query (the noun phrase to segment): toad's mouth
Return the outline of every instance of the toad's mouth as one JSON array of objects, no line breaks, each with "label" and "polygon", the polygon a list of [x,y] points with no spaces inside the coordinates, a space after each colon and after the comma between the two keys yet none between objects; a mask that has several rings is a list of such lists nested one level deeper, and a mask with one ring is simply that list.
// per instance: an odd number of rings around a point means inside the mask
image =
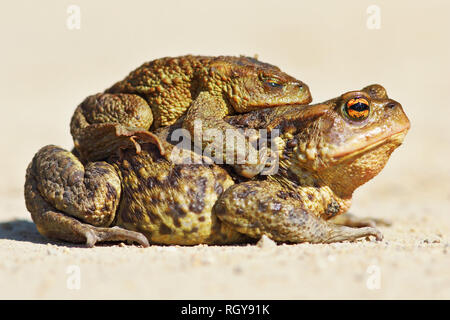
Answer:
[{"label": "toad's mouth", "polygon": [[257,101],[247,101],[246,107],[251,110],[255,110],[269,108],[286,106],[305,105],[310,104],[313,100],[308,87],[305,85],[303,85],[304,91],[296,95],[278,96]]},{"label": "toad's mouth", "polygon": [[342,150],[333,155],[333,159],[337,161],[343,161],[374,149],[386,143],[391,143],[397,147],[401,145],[410,127],[409,123],[403,127],[399,130],[394,131],[390,133],[382,135],[376,138],[372,139],[368,141],[363,145],[359,147]]}]

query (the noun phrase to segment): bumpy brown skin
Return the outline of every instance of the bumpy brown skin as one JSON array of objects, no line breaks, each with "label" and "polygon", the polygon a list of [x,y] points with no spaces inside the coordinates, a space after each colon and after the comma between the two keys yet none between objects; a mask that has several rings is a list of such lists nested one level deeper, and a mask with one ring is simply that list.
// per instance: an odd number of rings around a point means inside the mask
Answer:
[{"label": "bumpy brown skin", "polygon": [[[225,120],[237,127],[274,130],[279,129],[281,134],[277,141],[280,155],[279,171],[270,176],[259,176],[253,179],[232,179],[232,174],[215,164],[175,164],[162,157],[154,144],[144,144],[139,155],[132,149],[124,150],[109,158],[108,162],[94,162],[84,166],[69,152],[54,146],[46,146],[38,152],[28,168],[25,186],[26,205],[42,235],[72,242],[85,242],[92,247],[97,241],[126,240],[137,242],[145,246],[152,243],[193,245],[201,243],[214,244],[236,243],[260,238],[263,234],[279,242],[299,242],[326,243],[356,239],[373,235],[379,240],[383,235],[373,227],[354,228],[333,223],[333,219],[348,210],[354,190],[380,172],[392,152],[401,144],[410,124],[400,104],[388,98],[383,87],[374,84],[359,91],[354,91],[320,104],[309,106],[290,106],[256,111],[243,115],[227,117]],[[364,98],[370,103],[370,114],[366,120],[355,122],[344,115],[343,108],[349,99]],[[165,139],[170,133],[172,126],[160,132],[160,138]],[[345,224],[357,225],[354,221],[343,219]]]},{"label": "bumpy brown skin", "polygon": [[[145,63],[103,93],[88,97],[76,110],[71,123],[71,131],[77,151],[84,162],[105,159],[119,148],[135,144],[139,151],[139,142],[151,142],[157,145],[163,155],[164,147],[151,131],[172,124],[184,115],[183,126],[189,131],[193,139],[201,138],[201,131],[194,131],[194,120],[201,120],[204,131],[211,128],[223,131],[234,128],[223,120],[225,116],[263,108],[294,104],[307,104],[311,102],[311,96],[308,88],[305,84],[282,72],[278,67],[247,57],[230,57],[183,56],[174,58],[164,58]],[[235,167],[241,174],[248,177],[257,174],[261,165],[244,163]],[[211,142],[207,137],[203,137],[203,147]],[[237,154],[245,159],[247,155],[238,150]],[[247,148],[252,148],[251,144],[247,144]]]}]

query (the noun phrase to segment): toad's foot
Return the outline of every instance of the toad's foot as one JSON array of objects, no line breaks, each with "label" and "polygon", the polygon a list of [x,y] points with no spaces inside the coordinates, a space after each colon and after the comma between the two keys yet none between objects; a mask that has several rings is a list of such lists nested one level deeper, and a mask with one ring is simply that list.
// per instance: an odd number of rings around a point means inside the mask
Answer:
[{"label": "toad's foot", "polygon": [[134,147],[137,153],[139,153],[141,149],[140,143],[151,143],[156,145],[163,156],[165,152],[163,144],[157,136],[147,130],[140,128],[135,128],[125,127],[120,124],[112,123],[103,123],[101,124],[93,124],[83,129],[75,141],[75,146],[79,153],[80,159],[84,162],[94,161],[104,159],[111,155],[116,153],[118,149]]},{"label": "toad's foot", "polygon": [[339,215],[331,219],[330,221],[336,224],[345,226],[350,227],[354,227],[358,228],[363,227],[370,227],[374,228],[377,226],[390,226],[393,224],[389,220],[377,218],[361,218],[349,213],[344,213],[346,214]]},{"label": "toad's foot", "polygon": [[37,228],[41,234],[49,238],[58,239],[76,243],[85,243],[86,247],[91,247],[100,242],[106,242],[123,241],[140,244],[144,247],[148,247],[149,243],[147,239],[143,234],[118,227],[106,228],[108,227],[97,227],[83,223],[76,219],[54,210],[48,210],[43,212],[36,221]]},{"label": "toad's foot", "polygon": [[354,241],[360,238],[374,236],[377,241],[383,240],[383,235],[378,229],[371,227],[354,228],[345,226],[335,225],[330,228],[329,234],[325,242],[327,243],[347,241]]},{"label": "toad's foot", "polygon": [[86,232],[86,246],[93,247],[97,242],[122,241],[126,241],[131,243],[136,242],[144,247],[148,247],[149,243],[146,237],[142,233],[136,232],[121,228],[117,226],[110,228],[93,227],[88,225],[87,228],[88,232]]},{"label": "toad's foot", "polygon": [[139,129],[137,130],[133,130],[121,128],[117,130],[118,137],[128,137],[133,144],[138,154],[141,152],[141,148],[140,144],[147,143],[151,143],[157,146],[159,150],[161,155],[165,155],[166,152],[162,142],[157,135],[153,134],[153,133],[146,130]]},{"label": "toad's foot", "polygon": [[270,148],[264,147],[259,151],[255,151],[257,159],[256,163],[247,163],[234,165],[234,170],[240,175],[247,178],[251,178],[259,174],[266,175],[276,174],[278,167],[278,153]]}]

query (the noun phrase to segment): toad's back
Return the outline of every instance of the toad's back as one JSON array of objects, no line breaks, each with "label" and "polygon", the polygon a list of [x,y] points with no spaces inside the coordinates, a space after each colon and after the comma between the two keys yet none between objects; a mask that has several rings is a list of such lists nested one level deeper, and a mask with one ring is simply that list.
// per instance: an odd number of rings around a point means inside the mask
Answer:
[{"label": "toad's back", "polygon": [[239,66],[238,70],[245,73],[245,69],[262,69],[277,72],[281,72],[278,67],[247,57],[220,56],[216,57],[187,55],[179,57],[167,57],[147,62],[133,71],[123,80],[118,82],[105,91],[109,93],[130,93],[139,95],[147,101],[153,112],[154,121],[151,130],[172,124],[186,111],[199,91],[203,89],[219,95],[229,84],[229,80],[215,70],[221,69],[230,69],[234,66]]},{"label": "toad's back", "polygon": [[123,80],[115,84],[105,92],[112,93],[133,93],[145,98],[151,107],[153,112],[154,120],[153,129],[171,124],[185,112],[192,101],[192,97],[198,89],[198,81],[192,81],[201,68],[206,68],[212,58],[208,57],[202,57],[186,56],[177,58],[163,58],[151,61],[144,64],[132,72]]}]

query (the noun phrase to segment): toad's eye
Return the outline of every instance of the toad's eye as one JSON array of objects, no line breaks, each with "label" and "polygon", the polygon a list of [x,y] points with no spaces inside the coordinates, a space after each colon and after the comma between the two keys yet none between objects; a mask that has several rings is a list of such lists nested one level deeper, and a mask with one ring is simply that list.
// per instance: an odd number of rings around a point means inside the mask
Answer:
[{"label": "toad's eye", "polygon": [[356,98],[348,101],[345,105],[344,110],[347,117],[351,120],[357,121],[361,121],[367,119],[369,115],[370,111],[370,108],[369,103],[366,99],[362,98]]},{"label": "toad's eye", "polygon": [[283,84],[282,84],[280,79],[268,77],[262,77],[263,82],[269,86],[275,88],[279,88],[283,87]]}]

